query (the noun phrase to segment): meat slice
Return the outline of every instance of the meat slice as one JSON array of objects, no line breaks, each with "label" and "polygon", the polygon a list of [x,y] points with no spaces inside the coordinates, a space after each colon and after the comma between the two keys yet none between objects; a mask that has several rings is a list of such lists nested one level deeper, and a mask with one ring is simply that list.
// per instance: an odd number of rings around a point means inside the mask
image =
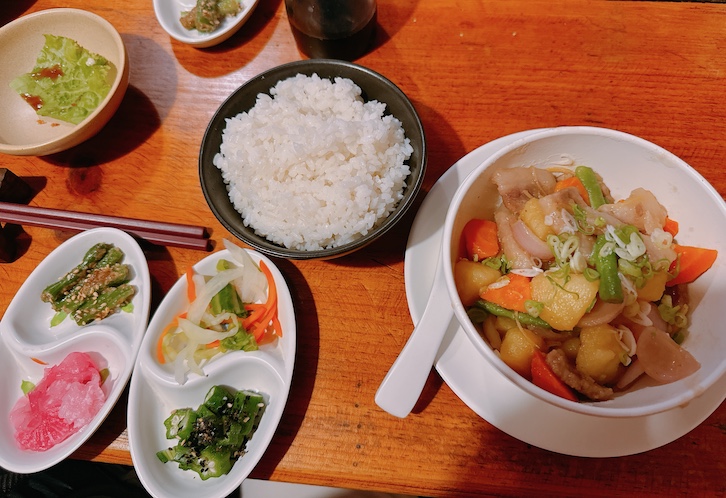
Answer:
[{"label": "meat slice", "polygon": [[531,198],[539,198],[549,194],[553,193],[557,182],[555,176],[547,170],[533,167],[517,167],[513,168],[502,169],[493,174],[492,180],[502,198],[502,202],[510,211],[516,215],[521,211],[527,201]]},{"label": "meat slice", "polygon": [[559,349],[554,349],[546,355],[547,363],[558,377],[566,384],[583,395],[592,400],[599,401],[613,398],[613,391],[610,387],[603,386],[594,381],[591,377],[585,375],[576,370],[574,366],[570,363],[563,350]]}]

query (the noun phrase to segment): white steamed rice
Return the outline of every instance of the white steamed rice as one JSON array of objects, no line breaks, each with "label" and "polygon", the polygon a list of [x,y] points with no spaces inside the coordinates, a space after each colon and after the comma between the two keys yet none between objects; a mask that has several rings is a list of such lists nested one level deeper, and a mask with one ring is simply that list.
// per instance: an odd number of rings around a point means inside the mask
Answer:
[{"label": "white steamed rice", "polygon": [[287,248],[308,251],[336,247],[359,239],[384,220],[401,200],[410,169],[406,162],[413,150],[399,120],[390,115],[384,116],[385,104],[375,101],[363,102],[360,88],[349,79],[336,78],[334,82],[320,77],[300,74],[279,82],[268,94],[258,94],[254,108],[227,119],[220,150],[213,161],[227,183],[230,199],[246,225],[252,227],[257,234]]}]

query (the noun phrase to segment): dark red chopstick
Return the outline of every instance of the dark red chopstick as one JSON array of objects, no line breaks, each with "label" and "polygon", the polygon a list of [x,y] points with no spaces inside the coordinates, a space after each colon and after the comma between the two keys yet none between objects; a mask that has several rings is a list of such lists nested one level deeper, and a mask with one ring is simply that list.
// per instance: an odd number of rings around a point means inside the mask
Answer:
[{"label": "dark red chopstick", "polygon": [[4,202],[0,202],[0,220],[9,223],[42,227],[61,230],[80,231],[102,227],[110,227],[123,230],[136,237],[157,245],[170,246],[208,251],[211,247],[206,228],[197,226],[135,219],[129,218],[51,209]]}]

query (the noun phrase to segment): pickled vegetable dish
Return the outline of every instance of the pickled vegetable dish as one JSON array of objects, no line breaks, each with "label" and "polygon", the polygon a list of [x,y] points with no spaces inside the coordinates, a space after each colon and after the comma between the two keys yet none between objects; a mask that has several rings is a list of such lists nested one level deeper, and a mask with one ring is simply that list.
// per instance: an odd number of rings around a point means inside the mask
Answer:
[{"label": "pickled vegetable dish", "polygon": [[59,325],[69,314],[78,325],[85,325],[93,321],[99,321],[120,310],[132,311],[131,301],[136,291],[135,287],[128,283],[131,278],[131,267],[123,262],[124,252],[113,244],[99,243],[92,246],[86,253],[80,263],[55,282],[47,286],[41,293],[41,300],[51,304],[56,313],[51,322],[51,326]]},{"label": "pickled vegetable dish", "polygon": [[556,166],[549,168],[522,167],[500,170],[491,177],[502,199],[492,219],[472,219],[463,228],[460,256],[454,267],[457,290],[472,322],[509,367],[545,390],[574,401],[611,399],[618,391],[625,390],[644,374],[660,383],[675,382],[699,370],[700,363],[680,344],[687,343],[689,319],[688,284],[708,270],[716,260],[717,250],[683,245],[676,241],[678,224],[650,191],[638,187],[626,198],[615,202],[599,174],[587,166],[572,168]]},{"label": "pickled vegetable dish", "polygon": [[160,334],[157,344],[156,356],[160,364],[173,363],[175,379],[179,384],[184,384],[189,371],[204,376],[202,366],[228,351],[253,351],[266,344],[274,345],[277,338],[282,337],[282,328],[278,319],[277,292],[275,281],[269,269],[262,260],[258,266],[246,251],[225,239],[224,245],[230,252],[233,261],[221,259],[217,262],[215,275],[201,275],[191,268],[186,272],[187,295],[189,303],[187,310],[178,315]]},{"label": "pickled vegetable dish", "polygon": [[263,395],[249,389],[233,392],[226,387],[217,385],[212,387],[207,393],[203,402],[197,409],[189,408],[175,409],[164,422],[167,439],[177,439],[178,443],[174,446],[158,451],[156,455],[162,463],[176,462],[181,470],[190,470],[196,472],[203,480],[228,474],[237,460],[245,454],[247,444],[258,427],[266,407]]},{"label": "pickled vegetable dish", "polygon": [[189,30],[196,30],[203,33],[213,32],[218,29],[222,22],[227,17],[232,17],[237,15],[241,10],[241,5],[239,0],[197,0],[195,5],[189,12],[183,12],[180,21],[183,27]]}]

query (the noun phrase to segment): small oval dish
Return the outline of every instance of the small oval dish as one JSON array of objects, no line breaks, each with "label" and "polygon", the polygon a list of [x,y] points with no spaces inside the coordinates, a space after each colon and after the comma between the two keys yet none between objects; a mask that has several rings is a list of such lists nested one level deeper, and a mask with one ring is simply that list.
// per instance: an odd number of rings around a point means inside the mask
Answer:
[{"label": "small oval dish", "polygon": [[[129,74],[128,54],[120,34],[107,20],[91,12],[78,9],[58,8],[39,11],[19,18],[0,28],[0,58],[3,62],[0,69],[0,152],[11,155],[43,156],[63,151],[84,142],[99,132],[112,117],[120,105],[128,86]],[[93,111],[78,124],[41,116],[10,86],[10,81],[33,70],[38,56],[45,43],[45,35],[63,36],[71,39],[90,52],[104,57],[114,66],[107,76],[111,85],[109,92]]]},{"label": "small oval dish", "polygon": [[[245,250],[258,266],[261,260],[268,267],[276,285],[279,320],[283,335],[271,343],[260,346],[258,351],[229,351],[202,366],[204,375],[190,373],[183,384],[177,383],[172,367],[157,361],[157,345],[168,324],[188,307],[186,276],[182,276],[169,291],[151,320],[138,357],[130,386],[128,410],[128,431],[131,456],[139,478],[146,489],[152,496],[198,497],[226,497],[236,489],[255,467],[270,443],[283,413],[290,387],[296,351],[296,328],[293,304],[290,292],[281,273],[268,258],[254,251]],[[248,390],[261,394],[266,405],[258,427],[246,445],[246,452],[235,462],[228,474],[203,480],[195,471],[181,470],[176,462],[161,463],[156,453],[176,445],[175,440],[167,439],[164,422],[174,409],[187,408],[195,409],[203,403],[206,393],[214,386],[223,386],[233,392]],[[217,262],[221,259],[231,260],[230,251],[226,249],[208,256],[193,267],[197,274],[210,276],[216,273]]]},{"label": "small oval dish", "polygon": [[[0,389],[0,466],[15,473],[33,473],[49,468],[69,456],[91,436],[110,412],[127,384],[148,323],[151,287],[147,261],[141,249],[133,238],[124,232],[113,228],[100,228],[81,233],[65,242],[48,255],[27,279],[10,304],[0,324],[0,363],[4,365]],[[105,396],[104,404],[89,423],[63,441],[44,451],[21,450],[15,439],[15,433],[10,420],[10,412],[22,395],[21,384],[28,381],[37,384],[43,377],[45,370],[62,362],[69,353],[87,352],[99,370],[105,370],[108,374],[101,386]],[[135,289],[130,309],[118,312],[102,320],[79,326],[69,317],[59,324],[51,328],[51,320],[55,313],[49,304],[42,301],[40,296],[43,289],[80,263],[85,251],[98,242],[113,244],[124,252],[123,262],[130,266],[130,283]]]},{"label": "small oval dish", "polygon": [[186,29],[180,22],[183,13],[189,12],[196,4],[196,0],[154,0],[153,5],[158,22],[167,33],[177,41],[199,48],[206,48],[219,44],[228,39],[247,21],[253,12],[259,0],[240,0],[241,10],[236,16],[224,18],[218,28],[210,32],[201,32],[195,29]]}]

